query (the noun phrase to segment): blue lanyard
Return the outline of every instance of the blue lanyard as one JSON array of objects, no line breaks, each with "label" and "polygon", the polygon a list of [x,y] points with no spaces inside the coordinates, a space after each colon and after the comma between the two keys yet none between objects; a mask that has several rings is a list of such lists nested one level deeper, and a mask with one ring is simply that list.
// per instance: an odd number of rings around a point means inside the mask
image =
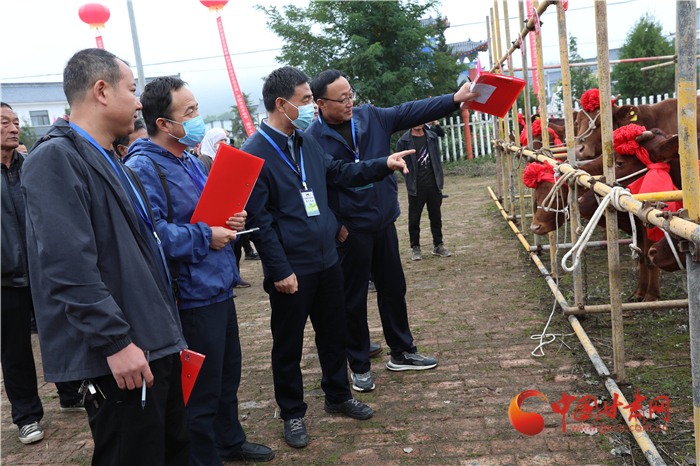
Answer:
[{"label": "blue lanyard", "polygon": [[357,146],[356,138],[355,133],[354,119],[352,117],[350,121],[351,123],[351,131],[354,147],[355,145],[355,150],[350,149],[344,141],[343,144],[350,152],[352,152],[355,158],[355,163],[356,163],[360,162],[359,155],[359,149]]},{"label": "blue lanyard", "polygon": [[195,163],[191,161],[192,166],[196,173],[196,175],[191,172],[187,167],[183,160],[177,157],[174,157],[177,159],[196,185],[200,190],[200,192],[203,191],[205,182],[204,178],[200,171],[197,168]]},{"label": "blue lanyard", "polygon": [[287,158],[279,147],[262,128],[257,129],[268,141],[275,148],[278,153],[282,158],[290,167],[295,173],[301,177],[303,187],[307,190],[306,179],[302,150],[300,146],[299,151],[299,157],[301,168],[301,174],[299,171]]},{"label": "blue lanyard", "polygon": [[[130,178],[124,173],[132,191],[138,201],[138,204],[126,193],[131,200],[135,208],[145,223],[147,223],[156,239],[168,282],[171,283],[171,276],[162,247],[160,239],[153,225],[148,216],[144,202]],[[75,130],[103,154],[117,174],[125,190],[128,189],[120,171],[106,152],[90,135],[77,125],[73,123],[69,123],[71,127]]]}]

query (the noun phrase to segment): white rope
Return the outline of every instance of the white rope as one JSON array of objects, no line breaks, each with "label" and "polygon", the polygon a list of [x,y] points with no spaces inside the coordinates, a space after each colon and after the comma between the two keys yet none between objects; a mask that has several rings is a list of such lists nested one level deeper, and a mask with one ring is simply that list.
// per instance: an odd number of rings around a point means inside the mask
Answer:
[{"label": "white rope", "polygon": [[679,256],[674,244],[669,234],[666,230],[662,229],[661,230],[663,231],[668,243],[671,250],[676,260],[678,266],[679,266],[680,270],[685,270],[685,268],[682,263]]},{"label": "white rope", "polygon": [[633,177],[639,174],[644,173],[649,170],[646,167],[636,172],[621,178],[614,180],[617,182],[623,181]]},{"label": "white rope", "polygon": [[[632,195],[627,189],[620,187],[613,187],[610,192],[601,200],[597,209],[574,246],[566,253],[562,259],[561,265],[566,271],[571,272],[577,267],[580,262],[580,258],[594,230],[609,204],[611,204],[618,210],[623,210],[620,206],[619,201],[621,196],[628,196],[632,197]],[[633,251],[633,258],[635,251],[637,254],[642,251],[637,247],[636,240],[636,224],[633,216],[630,212],[633,234],[633,243],[629,246]],[[574,254],[574,260],[570,268],[566,262]]]}]

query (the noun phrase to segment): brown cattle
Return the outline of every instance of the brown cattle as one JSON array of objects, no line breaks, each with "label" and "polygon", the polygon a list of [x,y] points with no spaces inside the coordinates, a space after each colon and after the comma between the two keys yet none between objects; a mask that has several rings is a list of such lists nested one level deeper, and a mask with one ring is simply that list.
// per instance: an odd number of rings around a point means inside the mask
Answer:
[{"label": "brown cattle", "polygon": [[671,245],[668,241],[666,236],[651,246],[649,250],[648,255],[653,265],[662,270],[669,272],[675,272],[681,269],[678,264],[678,261],[673,253],[672,247],[674,248],[684,269],[686,266],[686,252],[680,252],[679,245],[680,240],[678,237],[671,235]]},{"label": "brown cattle", "polygon": [[[658,270],[646,263],[646,258],[652,246],[652,241],[648,238],[646,229],[642,225],[640,220],[635,218],[637,230],[637,241],[642,251],[638,287],[634,294],[628,301],[654,301],[658,299],[660,292],[658,276]],[[661,130],[654,129],[637,138],[639,145],[647,150],[653,163],[665,162],[678,157],[678,136],[667,137]],[[554,230],[565,222],[566,218],[563,212],[545,212],[538,207],[530,229],[539,236]],[[646,166],[635,156],[615,153],[615,160],[616,179],[620,179],[636,173]],[[585,194],[579,196],[579,204],[581,217],[590,219],[599,206],[594,193],[586,190]],[[585,164],[580,168],[592,175],[603,175],[602,156]],[[553,183],[541,182],[535,192],[535,200],[539,206],[552,188]],[[618,213],[618,227],[623,231],[631,235],[632,227],[628,213]],[[671,176],[677,186],[680,181],[679,163],[675,160],[671,162]],[[644,175],[640,173],[630,178],[624,180],[618,183],[624,187]],[[566,195],[559,194],[558,204],[564,208],[568,206]],[[603,216],[597,225],[605,229],[605,219]]]},{"label": "brown cattle", "polygon": [[[613,130],[633,123],[649,128],[657,128],[668,134],[676,134],[678,130],[677,113],[677,99],[668,99],[652,105],[633,105],[613,106],[612,116],[613,124]],[[601,126],[599,113],[600,109],[598,108],[589,112],[582,110],[577,113],[575,120],[575,133],[577,138],[576,156],[578,160],[591,160],[602,153]],[[700,119],[697,126],[700,133]],[[590,129],[592,121],[594,129]],[[697,100],[700,104],[700,95]]]}]

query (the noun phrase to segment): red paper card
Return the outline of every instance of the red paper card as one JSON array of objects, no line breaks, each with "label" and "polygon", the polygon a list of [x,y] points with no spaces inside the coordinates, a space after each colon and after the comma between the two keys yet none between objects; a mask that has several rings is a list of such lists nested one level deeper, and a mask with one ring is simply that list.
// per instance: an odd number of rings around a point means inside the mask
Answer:
[{"label": "red paper card", "polygon": [[220,144],[205,186],[197,206],[191,219],[191,223],[203,222],[212,227],[217,226],[226,227],[226,221],[236,213],[243,211],[263,165],[264,160],[227,145]]},{"label": "red paper card", "polygon": [[188,349],[184,349],[180,354],[182,363],[182,387],[185,406],[187,403],[201,367],[206,356]]},{"label": "red paper card", "polygon": [[[479,111],[500,117],[501,118],[505,117],[525,85],[525,81],[519,78],[482,72],[472,87],[473,92],[480,92],[482,95],[476,100],[472,101],[468,109]],[[492,93],[487,97],[488,92]]]}]

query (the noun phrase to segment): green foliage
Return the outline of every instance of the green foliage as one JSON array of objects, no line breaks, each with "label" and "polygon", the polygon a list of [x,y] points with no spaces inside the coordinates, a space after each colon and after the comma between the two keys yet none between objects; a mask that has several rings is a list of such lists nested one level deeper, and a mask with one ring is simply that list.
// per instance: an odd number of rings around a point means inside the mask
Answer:
[{"label": "green foliage", "polygon": [[38,138],[35,131],[30,122],[25,117],[22,122],[21,128],[20,140],[24,143],[28,150],[32,150],[31,149]]},{"label": "green foliage", "polygon": [[[614,66],[611,77],[613,84],[614,93],[620,93],[625,97],[646,96],[673,92],[675,87],[674,67],[666,67],[645,71],[640,71],[641,67],[651,65],[645,61],[636,63],[621,63]],[[672,55],[676,52],[672,39],[663,36],[661,23],[649,13],[645,13],[635,24],[627,35],[625,42],[620,49],[620,59],[656,56]]]},{"label": "green foliage", "polygon": [[[237,106],[232,106],[228,118],[231,118],[232,124],[232,131],[229,136],[236,147],[240,147],[247,140],[248,136]],[[252,106],[249,93],[243,93],[243,97],[249,114],[253,120],[254,126],[256,123],[253,116],[255,108],[250,107]]]},{"label": "green foliage", "polygon": [[[399,1],[395,2],[365,1],[312,2],[306,7],[287,5],[282,8],[255,6],[267,15],[267,26],[285,41],[277,61],[297,67],[312,77],[329,68],[334,68],[345,72],[358,93],[357,103],[370,103],[382,107],[392,106],[403,102],[456,91],[458,87],[456,78],[466,67],[450,56],[444,35],[445,26],[436,9],[439,0],[430,0],[423,2]],[[420,21],[432,9],[439,17],[432,25],[421,26]]]},{"label": "green foliage", "polygon": [[[598,87],[598,80],[596,74],[590,67],[575,67],[570,69],[572,92],[572,97],[580,99],[581,95],[587,90]],[[569,37],[569,63],[582,63],[586,60],[578,53],[577,38],[571,35]]]}]

